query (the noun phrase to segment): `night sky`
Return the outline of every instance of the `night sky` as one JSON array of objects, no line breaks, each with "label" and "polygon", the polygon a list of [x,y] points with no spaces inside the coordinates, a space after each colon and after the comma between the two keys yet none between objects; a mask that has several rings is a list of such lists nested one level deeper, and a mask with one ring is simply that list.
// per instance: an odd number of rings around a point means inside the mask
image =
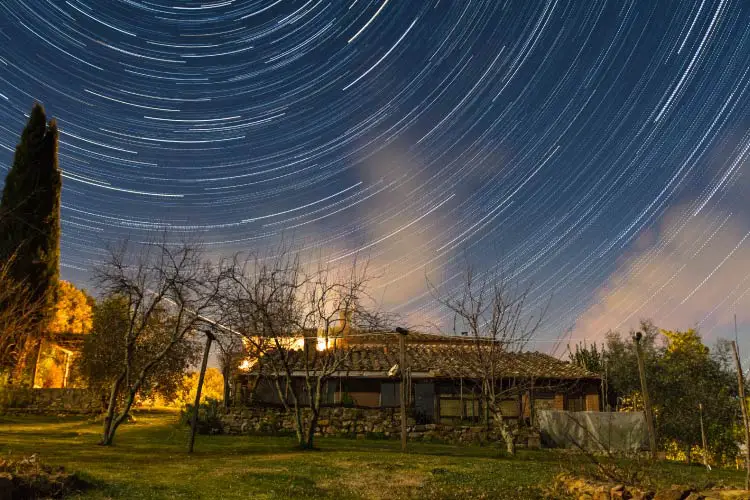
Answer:
[{"label": "night sky", "polygon": [[425,286],[425,275],[450,289],[467,260],[487,271],[498,265],[513,279],[532,288],[532,308],[553,300],[536,348],[551,350],[556,338],[597,339],[611,327],[625,331],[646,316],[667,328],[699,327],[708,340],[731,336],[736,312],[742,338],[750,328],[750,58],[750,3],[746,0],[621,1],[381,0],[313,1],[3,0],[0,6],[0,174],[4,177],[33,101],[40,101],[61,126],[60,161],[64,179],[62,206],[62,276],[84,286],[106,243],[126,237],[145,242],[164,233],[203,240],[213,256],[274,247],[282,238],[337,264],[365,255],[377,277],[375,296],[416,323],[448,323]]}]

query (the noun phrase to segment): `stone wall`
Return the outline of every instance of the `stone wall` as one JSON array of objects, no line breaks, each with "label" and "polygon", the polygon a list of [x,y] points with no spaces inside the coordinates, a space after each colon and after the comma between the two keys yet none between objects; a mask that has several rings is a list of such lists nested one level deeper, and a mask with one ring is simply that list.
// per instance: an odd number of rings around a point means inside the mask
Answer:
[{"label": "stone wall", "polygon": [[34,389],[22,387],[5,387],[0,388],[0,413],[11,414],[92,414],[101,413],[103,406],[102,394],[88,389],[61,388],[51,389]]},{"label": "stone wall", "polygon": [[[401,424],[399,409],[370,409],[337,407],[335,408],[322,408],[316,435],[346,437],[362,439],[399,439]],[[277,408],[237,407],[222,417],[224,432],[231,434],[270,434],[293,433],[295,429],[293,415]],[[413,419],[409,419],[407,429],[409,439],[415,441],[431,441],[453,443],[480,443],[503,441],[498,430],[487,430],[485,425],[467,426],[436,424],[418,425]],[[527,427],[516,428],[518,447],[540,448],[540,439],[537,431]]]}]

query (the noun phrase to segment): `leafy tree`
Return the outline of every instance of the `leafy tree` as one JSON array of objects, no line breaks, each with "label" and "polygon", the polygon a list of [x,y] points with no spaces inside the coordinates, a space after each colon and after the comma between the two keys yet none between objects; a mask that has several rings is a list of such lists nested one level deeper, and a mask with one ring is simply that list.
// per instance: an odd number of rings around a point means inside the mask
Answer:
[{"label": "leafy tree", "polygon": [[[609,332],[606,337],[603,356],[607,369],[610,405],[615,408],[620,408],[624,406],[629,409],[643,411],[643,405],[635,346],[632,340],[633,332],[627,337],[623,337],[619,332]],[[660,336],[658,328],[649,321],[642,321],[640,327],[642,334],[641,345],[649,388],[652,393],[652,381],[656,379],[658,367],[657,361],[661,355],[661,348],[659,344]]]},{"label": "leafy tree", "polygon": [[[122,371],[122,367],[127,355],[124,339],[130,326],[128,304],[125,297],[114,295],[104,298],[95,305],[93,315],[93,327],[91,333],[86,337],[77,368],[81,376],[89,387],[100,389],[110,388]],[[166,400],[172,400],[178,396],[183,388],[185,373],[195,360],[195,350],[191,344],[185,343],[171,349],[168,355],[155,367],[144,381],[139,393],[140,398],[157,396]],[[149,332],[134,345],[130,355],[139,360],[163,343],[162,334],[163,322],[169,321],[165,310],[155,313]],[[142,364],[142,360],[132,364],[133,371],[138,371]]]},{"label": "leafy tree", "polygon": [[692,448],[702,444],[699,415],[699,404],[702,408],[709,452],[721,455],[736,452],[733,430],[738,409],[735,375],[731,371],[723,369],[721,363],[710,355],[709,348],[704,345],[698,333],[691,329],[684,332],[662,330],[668,340],[662,357],[659,361],[659,376],[656,381],[657,397],[657,427],[662,439],[675,441],[684,450],[689,460]]},{"label": "leafy tree", "polygon": [[[736,379],[725,348],[720,345],[713,352],[704,344],[698,332],[694,330],[681,331],[659,330],[650,322],[641,323],[643,337],[641,341],[647,381],[654,411],[657,436],[661,446],[672,445],[682,449],[689,459],[692,448],[702,445],[699,415],[699,404],[702,408],[709,453],[715,456],[729,456],[736,451],[734,429],[739,406],[736,391]],[[621,410],[643,410],[639,376],[634,344],[631,339],[626,339],[612,331],[608,336],[604,352],[609,378],[609,387]]]},{"label": "leafy tree", "polygon": [[131,407],[147,390],[157,388],[157,384],[174,375],[184,373],[195,350],[194,335],[203,322],[203,315],[214,313],[223,275],[204,258],[200,248],[186,244],[173,244],[164,241],[135,248],[124,244],[119,248],[110,250],[110,255],[94,273],[105,299],[122,300],[124,305],[109,316],[118,328],[104,326],[96,332],[97,336],[112,335],[111,340],[96,352],[102,357],[114,356],[108,350],[118,353],[112,359],[113,366],[100,368],[111,374],[110,397],[104,422],[101,445],[111,445],[119,426],[128,418]]},{"label": "leafy tree", "polygon": [[[220,401],[223,397],[224,385],[224,378],[220,370],[216,368],[208,367],[205,373],[204,380],[201,392],[201,403],[209,399]],[[181,407],[194,403],[197,390],[199,376],[199,372],[191,372],[183,376],[183,381],[178,394],[174,401],[177,404]]]},{"label": "leafy tree", "polygon": [[79,378],[78,374],[75,369],[71,370],[68,368],[78,366],[74,361],[77,355],[59,347],[54,336],[64,334],[87,334],[91,331],[92,323],[92,307],[94,299],[67,281],[59,281],[54,315],[48,328],[48,332],[51,338],[42,341],[37,359],[34,382],[34,387],[62,387],[75,386]]},{"label": "leafy tree", "polygon": [[595,343],[589,346],[585,343],[580,343],[575,346],[575,352],[571,351],[569,345],[568,348],[570,361],[574,364],[594,373],[603,373],[604,369],[604,352],[599,350],[599,349]]},{"label": "leafy tree", "polygon": [[[6,177],[0,207],[0,262],[7,262],[14,257],[9,266],[8,274],[15,282],[22,283],[28,288],[32,302],[37,305],[32,323],[36,330],[33,341],[25,343],[21,358],[31,354],[32,364],[36,358],[32,352],[39,348],[42,332],[53,311],[59,268],[60,208],[61,176],[57,161],[58,131],[54,119],[47,123],[44,107],[36,103],[16,149],[13,163]],[[22,376],[23,362],[17,368],[17,376]]]},{"label": "leafy tree", "polygon": [[50,334],[69,333],[76,333],[85,334],[90,332],[92,327],[93,313],[92,307],[95,300],[83,290],[76,288],[72,283],[61,280],[58,286],[57,297],[54,314],[49,328]]}]

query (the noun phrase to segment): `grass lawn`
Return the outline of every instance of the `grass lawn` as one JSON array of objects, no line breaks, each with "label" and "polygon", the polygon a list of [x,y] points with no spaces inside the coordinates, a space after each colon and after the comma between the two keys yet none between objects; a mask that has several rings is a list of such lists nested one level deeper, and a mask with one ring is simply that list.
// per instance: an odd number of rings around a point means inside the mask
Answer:
[{"label": "grass lawn", "polygon": [[[0,417],[0,455],[17,457],[37,454],[43,462],[78,472],[96,486],[79,498],[177,499],[220,498],[264,499],[323,498],[357,499],[362,498],[428,498],[432,500],[455,498],[544,498],[540,489],[564,468],[586,467],[581,458],[552,451],[523,452],[515,459],[502,458],[495,447],[461,447],[436,444],[412,443],[408,454],[400,454],[398,441],[362,441],[327,438],[318,440],[319,451],[303,452],[295,449],[293,437],[197,436],[195,453],[185,454],[187,430],[176,425],[177,414],[165,412],[136,412],[136,423],[121,427],[112,447],[96,446],[100,425],[81,418],[21,417]],[[744,473],[731,470],[705,471],[702,467],[658,463],[650,473],[654,479],[665,484],[679,483],[703,486],[710,482],[739,486],[744,480]]]}]

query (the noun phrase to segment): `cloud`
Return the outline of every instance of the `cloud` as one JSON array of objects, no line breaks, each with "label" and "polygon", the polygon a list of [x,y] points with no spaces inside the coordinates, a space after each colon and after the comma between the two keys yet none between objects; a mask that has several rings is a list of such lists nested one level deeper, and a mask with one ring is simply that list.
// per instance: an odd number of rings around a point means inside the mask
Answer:
[{"label": "cloud", "polygon": [[372,291],[375,299],[387,310],[399,312],[409,312],[408,323],[422,325],[435,321],[428,307],[422,308],[418,306],[428,304],[429,291],[426,280],[427,275],[432,280],[438,279],[447,261],[453,256],[454,252],[450,247],[442,248],[449,240],[455,225],[451,213],[456,201],[450,192],[434,189],[426,171],[416,158],[401,151],[396,147],[391,147],[362,162],[356,174],[367,184],[381,183],[385,188],[359,207],[359,217],[363,236],[360,255],[369,259],[370,268],[374,276]]},{"label": "cloud", "polygon": [[657,229],[648,231],[640,236],[631,254],[625,257],[618,268],[599,289],[591,306],[577,319],[572,338],[600,339],[610,329],[624,331],[637,326],[640,318],[650,318],[660,327],[670,329],[699,328],[706,339],[733,334],[734,314],[738,315],[738,322],[750,325],[750,317],[746,314],[750,309],[750,223],[737,213],[715,210],[693,216],[695,204],[676,207],[667,212]]}]

